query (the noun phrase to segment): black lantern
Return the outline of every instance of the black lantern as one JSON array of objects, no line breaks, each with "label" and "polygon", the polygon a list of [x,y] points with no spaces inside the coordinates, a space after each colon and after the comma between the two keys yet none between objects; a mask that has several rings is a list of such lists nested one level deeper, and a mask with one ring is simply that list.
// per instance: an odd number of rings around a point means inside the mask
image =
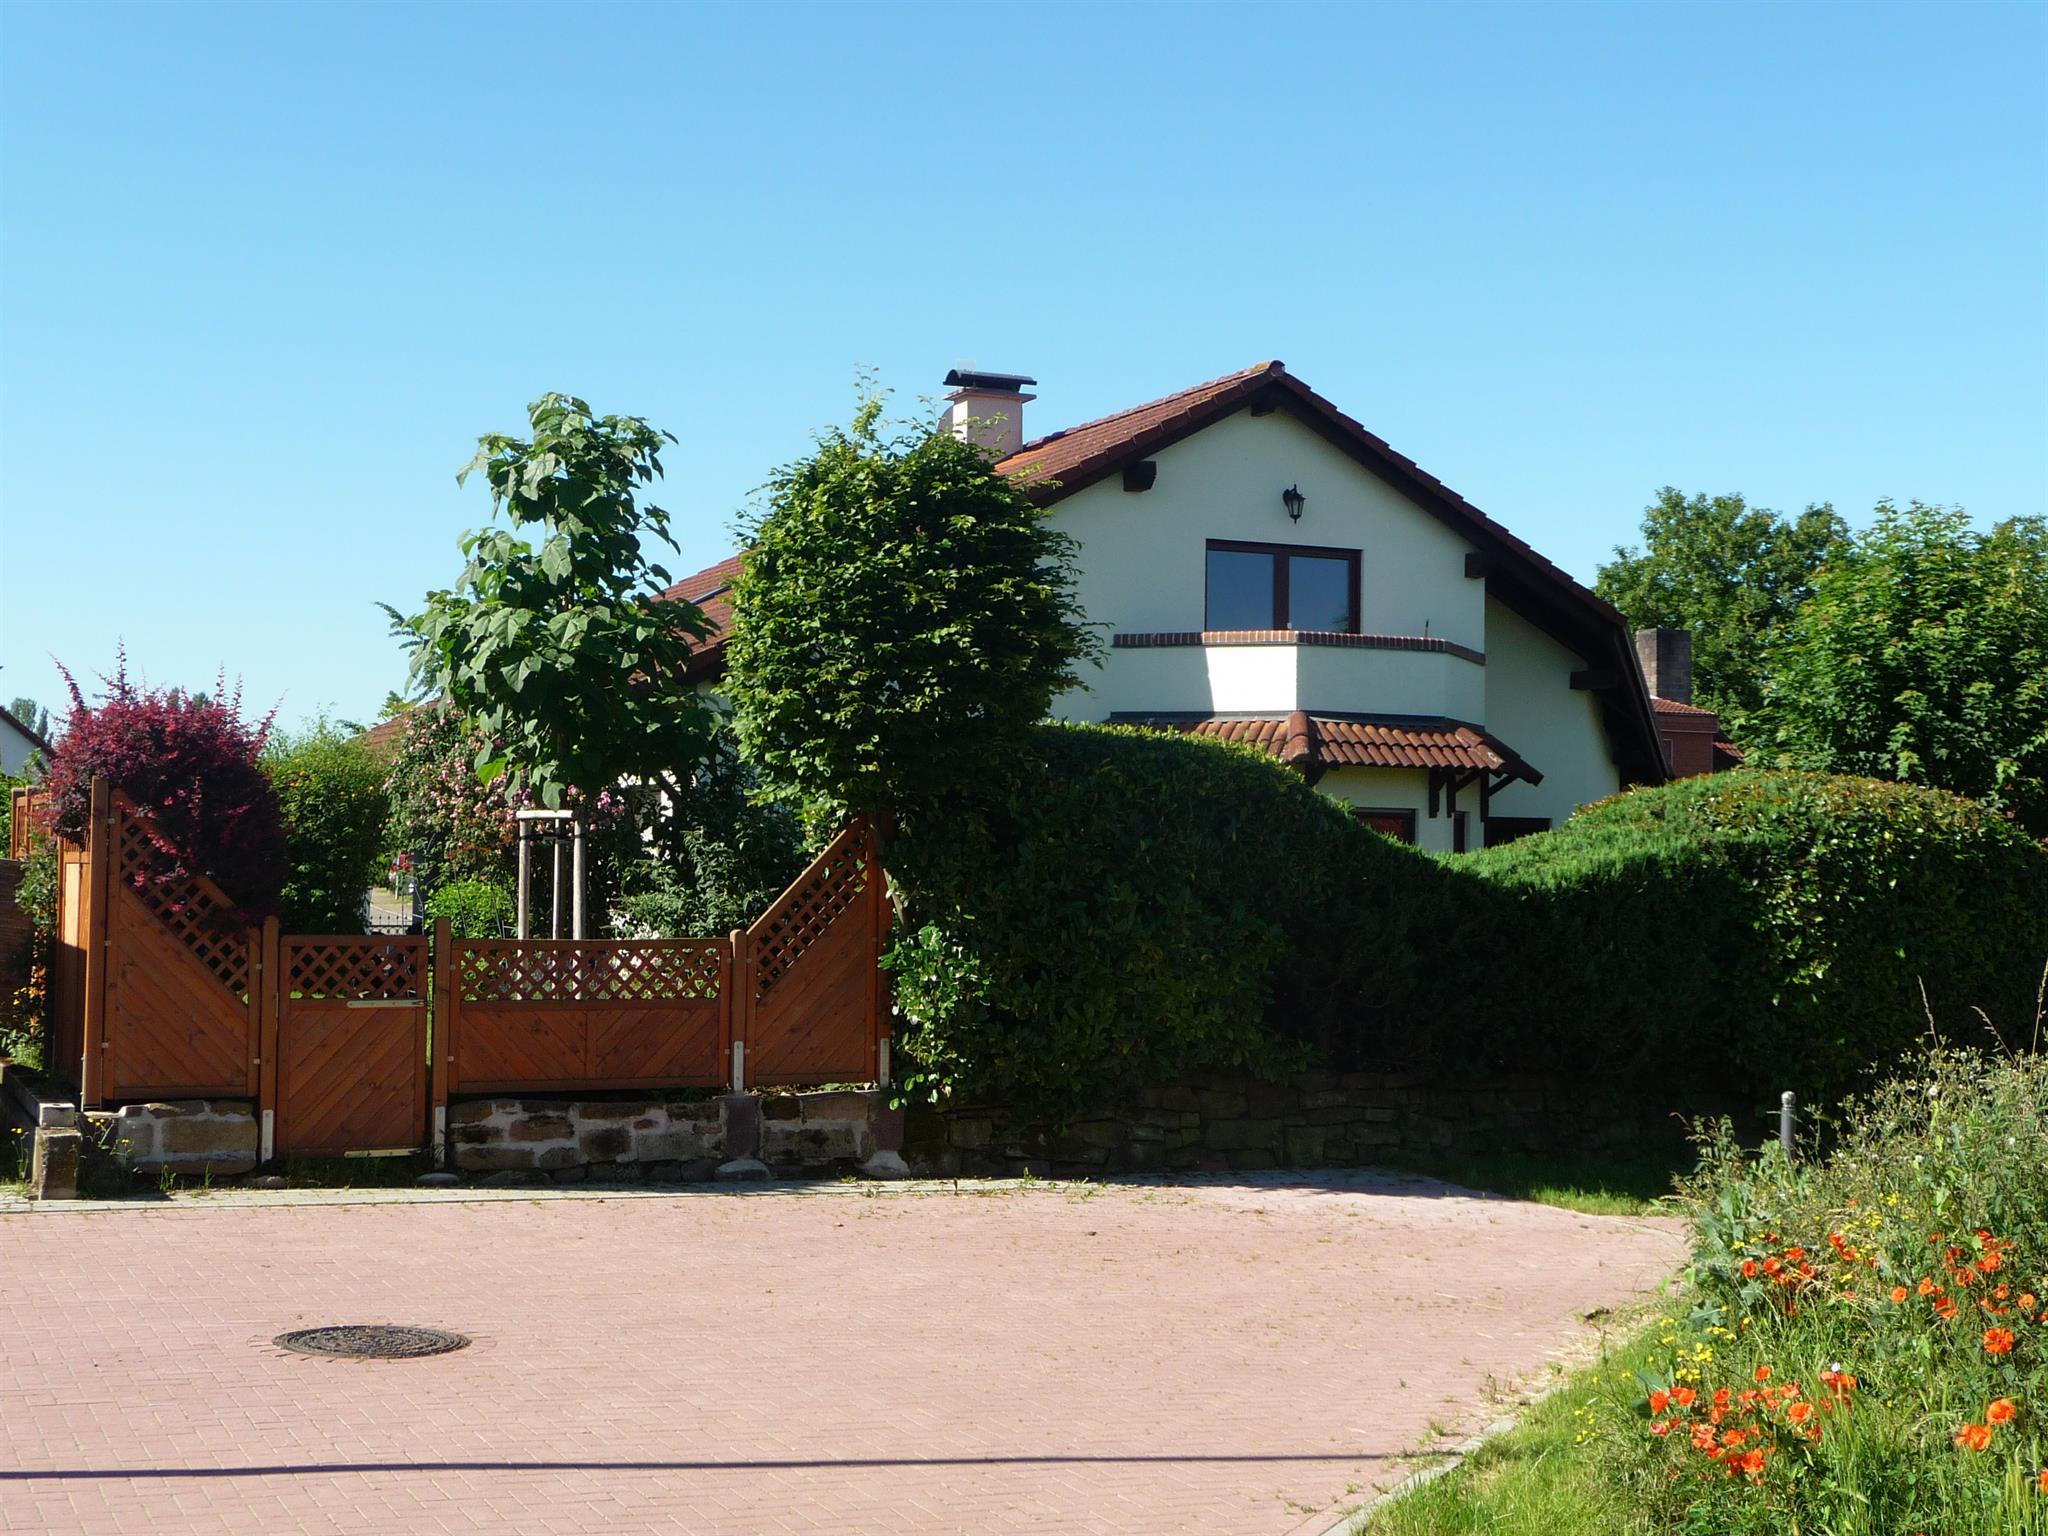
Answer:
[{"label": "black lantern", "polygon": [[1291,521],[1299,523],[1305,509],[1306,499],[1299,490],[1297,485],[1292,485],[1282,493],[1282,500]]}]

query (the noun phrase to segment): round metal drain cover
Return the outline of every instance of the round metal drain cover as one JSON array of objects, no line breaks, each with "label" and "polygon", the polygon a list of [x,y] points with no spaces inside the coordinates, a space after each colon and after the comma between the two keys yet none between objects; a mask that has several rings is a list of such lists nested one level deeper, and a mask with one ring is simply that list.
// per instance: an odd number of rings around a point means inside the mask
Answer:
[{"label": "round metal drain cover", "polygon": [[309,1354],[362,1359],[404,1359],[442,1354],[466,1347],[472,1340],[460,1334],[431,1328],[395,1325],[343,1325],[291,1331],[277,1336],[273,1342],[286,1349]]}]

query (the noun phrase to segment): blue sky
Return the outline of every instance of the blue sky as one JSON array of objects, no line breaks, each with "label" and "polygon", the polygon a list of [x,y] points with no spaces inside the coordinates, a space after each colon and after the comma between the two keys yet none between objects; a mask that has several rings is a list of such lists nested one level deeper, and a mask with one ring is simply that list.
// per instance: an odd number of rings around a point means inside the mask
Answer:
[{"label": "blue sky", "polygon": [[872,367],[910,405],[962,359],[1041,380],[1026,429],[1052,430],[1271,356],[1584,579],[1666,482],[1791,509],[1824,498],[1859,518],[1880,495],[1966,504],[1981,520],[2045,510],[2048,471],[2048,6],[1072,6],[33,6],[0,8],[0,519],[0,695],[61,699],[52,653],[89,681],[125,646],[151,681],[207,686],[221,666],[292,721],[324,707],[366,718],[404,671],[375,602],[406,604],[457,574],[456,537],[488,515],[482,489],[453,482],[480,431],[520,428],[527,400],[557,388],[674,431],[661,500],[677,517],[684,570],[731,552],[731,519],[768,471],[849,410],[856,370]]}]

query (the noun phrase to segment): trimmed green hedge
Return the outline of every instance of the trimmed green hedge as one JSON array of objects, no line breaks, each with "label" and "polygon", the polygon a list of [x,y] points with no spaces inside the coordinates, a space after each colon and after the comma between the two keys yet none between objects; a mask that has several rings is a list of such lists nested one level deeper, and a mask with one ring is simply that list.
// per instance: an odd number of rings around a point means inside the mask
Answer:
[{"label": "trimmed green hedge", "polygon": [[1935,1024],[1948,1038],[1991,1045],[1980,1008],[2016,1047],[2031,1044],[2036,993],[2048,954],[2048,852],[1980,803],[1923,787],[1851,777],[1789,772],[1730,772],[1629,793],[1584,808],[1559,829],[1457,861],[1454,868],[1478,885],[1479,908],[1496,913],[1499,965],[1534,984],[1518,1006],[1513,986],[1492,989],[1489,1011],[1507,1026],[1490,1055],[1508,1063],[1569,1051],[1572,1059],[1667,1079],[1683,1074],[1749,1092],[1778,1086],[1832,1096],[1862,1082]]},{"label": "trimmed green hedge", "polygon": [[1450,881],[1436,861],[1357,826],[1345,810],[1252,748],[1124,728],[1039,727],[1040,761],[1013,767],[995,809],[906,821],[886,860],[906,899],[906,930],[891,958],[905,1051],[926,1071],[964,1091],[999,1093],[1018,1107],[1054,1107],[1206,1067],[1281,1069],[1314,1053],[1343,1054],[1349,1033],[1398,1030],[1414,975],[1408,956],[1447,897]]},{"label": "trimmed green hedge", "polygon": [[2048,942],[2048,853],[1973,802],[1912,786],[1794,773],[1732,773],[1619,796],[1586,809],[1560,829],[1482,854],[1441,860],[1379,838],[1262,753],[1225,744],[1114,728],[1046,726],[1040,762],[1012,770],[995,811],[907,822],[887,858],[907,908],[893,956],[902,1050],[931,1081],[1031,1108],[1066,1108],[1202,1068],[1242,1066],[1269,1073],[1311,1061],[1336,1068],[1599,1072],[1637,1078],[1669,1104],[1793,1087],[1809,1096],[1841,1093],[1926,1030],[1919,986],[1950,1036],[1982,1035],[1979,1005],[2023,1043]]}]

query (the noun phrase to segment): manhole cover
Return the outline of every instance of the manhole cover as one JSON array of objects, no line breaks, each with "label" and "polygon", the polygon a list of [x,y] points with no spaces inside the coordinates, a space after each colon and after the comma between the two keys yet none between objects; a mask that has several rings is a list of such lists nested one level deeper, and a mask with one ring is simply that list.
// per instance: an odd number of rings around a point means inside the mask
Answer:
[{"label": "manhole cover", "polygon": [[384,1359],[412,1358],[442,1354],[466,1347],[472,1340],[457,1333],[422,1327],[391,1325],[344,1325],[299,1330],[278,1335],[273,1342],[286,1349],[302,1353],[351,1358]]}]

